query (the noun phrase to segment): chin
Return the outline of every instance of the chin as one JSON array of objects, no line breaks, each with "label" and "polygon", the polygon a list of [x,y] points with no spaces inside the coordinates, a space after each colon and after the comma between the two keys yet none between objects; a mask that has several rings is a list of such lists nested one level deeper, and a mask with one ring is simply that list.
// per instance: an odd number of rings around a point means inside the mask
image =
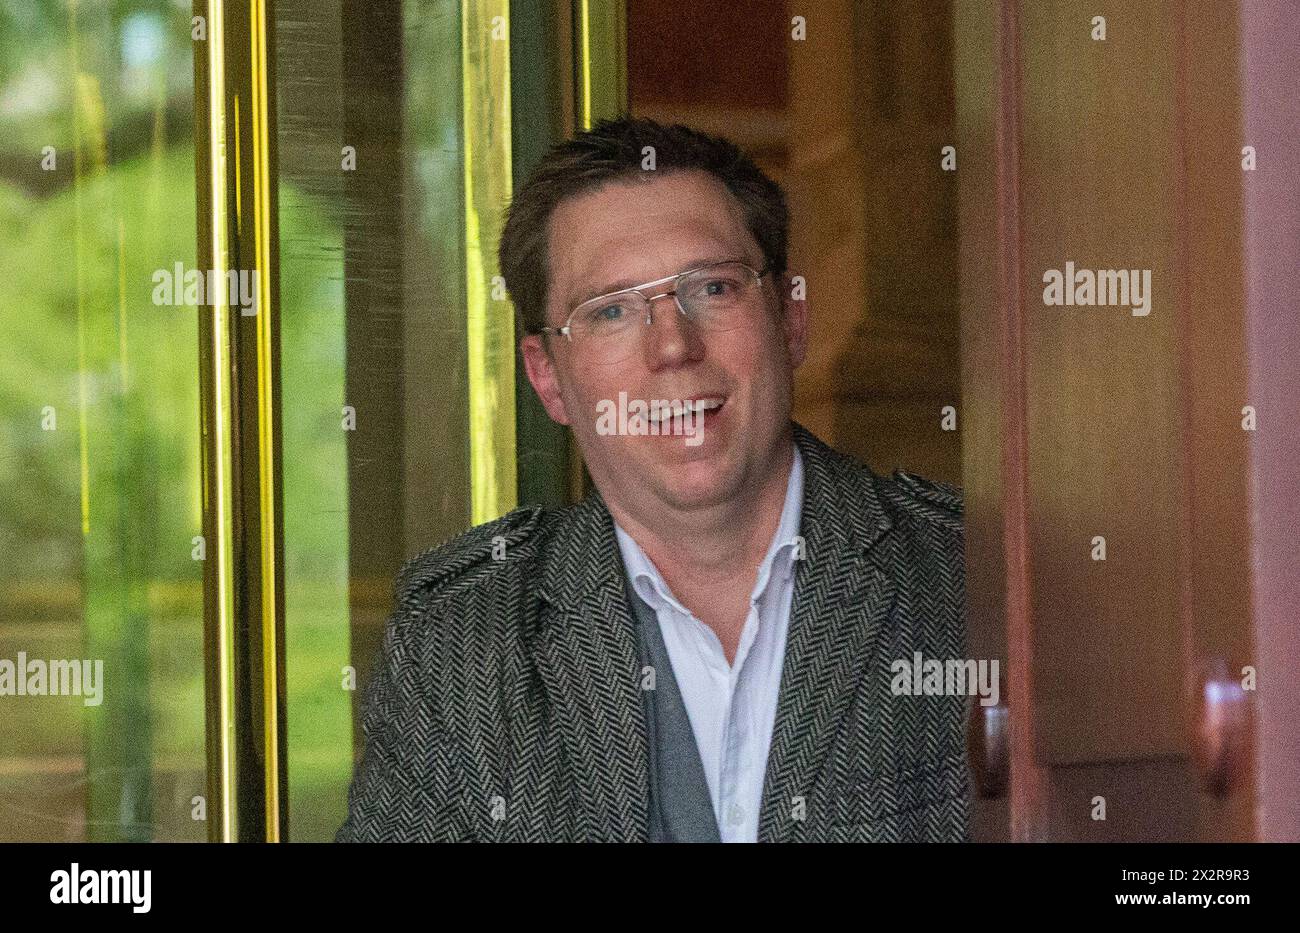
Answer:
[{"label": "chin", "polygon": [[667,499],[684,508],[703,508],[727,501],[737,493],[737,470],[714,462],[698,461],[686,464],[664,477],[664,487]]}]

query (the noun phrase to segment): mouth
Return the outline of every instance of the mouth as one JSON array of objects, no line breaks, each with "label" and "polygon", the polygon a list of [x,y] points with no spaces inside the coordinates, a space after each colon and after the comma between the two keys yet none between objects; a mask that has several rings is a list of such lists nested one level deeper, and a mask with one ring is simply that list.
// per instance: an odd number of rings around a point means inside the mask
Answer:
[{"label": "mouth", "polygon": [[693,430],[698,430],[716,419],[727,404],[728,396],[708,395],[685,400],[651,410],[648,416],[648,420],[653,428],[657,428],[661,434],[678,435],[687,433],[688,426]]}]

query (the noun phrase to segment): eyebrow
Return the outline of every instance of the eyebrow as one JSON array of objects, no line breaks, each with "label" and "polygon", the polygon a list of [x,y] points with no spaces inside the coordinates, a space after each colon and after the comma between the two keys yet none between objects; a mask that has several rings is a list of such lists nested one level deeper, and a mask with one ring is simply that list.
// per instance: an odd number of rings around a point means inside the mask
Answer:
[{"label": "eyebrow", "polygon": [[[630,290],[647,283],[625,278],[598,289],[590,291],[582,298],[573,303],[569,310],[576,308],[594,299]],[[738,260],[735,256],[725,256],[714,254],[710,254],[705,258],[700,259],[686,266],[677,272],[650,280],[657,281],[720,262],[737,261],[750,264],[750,260],[742,255]]]}]

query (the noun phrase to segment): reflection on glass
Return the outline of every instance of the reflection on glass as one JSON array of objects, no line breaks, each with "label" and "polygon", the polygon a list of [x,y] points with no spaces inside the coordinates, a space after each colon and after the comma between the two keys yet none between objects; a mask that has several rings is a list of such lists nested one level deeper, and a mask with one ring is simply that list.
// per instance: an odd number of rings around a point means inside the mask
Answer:
[{"label": "reflection on glass", "polygon": [[330,840],[346,815],[346,793],[361,745],[360,704],[391,608],[394,575],[404,560],[471,524],[467,409],[463,168],[461,121],[461,23],[457,6],[423,0],[352,6],[306,0],[285,0],[276,7],[277,121],[280,251],[284,528],[290,839]]},{"label": "reflection on glass", "polygon": [[199,453],[197,391],[197,308],[185,304],[183,292],[160,301],[158,275],[193,268],[195,251],[192,52],[189,4],[148,0],[76,4],[47,1],[0,4],[0,454],[0,840],[199,840],[206,837],[205,808]]}]

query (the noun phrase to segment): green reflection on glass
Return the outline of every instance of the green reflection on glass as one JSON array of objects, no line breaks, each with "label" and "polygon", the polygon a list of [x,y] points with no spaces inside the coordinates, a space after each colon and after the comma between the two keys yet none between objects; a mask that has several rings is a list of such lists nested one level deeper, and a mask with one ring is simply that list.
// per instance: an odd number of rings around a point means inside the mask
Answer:
[{"label": "green reflection on glass", "polygon": [[355,685],[346,668],[350,663],[348,560],[349,525],[345,367],[346,318],[343,289],[343,234],[312,201],[288,184],[279,188],[281,255],[281,350],[285,587],[290,835],[294,840],[331,838],[346,806],[346,789],[351,770],[351,691]]},{"label": "green reflection on glass", "polygon": [[201,565],[192,555],[199,524],[196,308],[153,304],[154,271],[193,261],[195,247],[189,12],[170,4],[140,0],[101,7],[44,2],[0,7],[0,217],[0,355],[0,639],[0,659],[102,661],[102,703],[75,696],[0,696],[0,839],[65,840],[203,839],[194,801],[204,794]]}]

